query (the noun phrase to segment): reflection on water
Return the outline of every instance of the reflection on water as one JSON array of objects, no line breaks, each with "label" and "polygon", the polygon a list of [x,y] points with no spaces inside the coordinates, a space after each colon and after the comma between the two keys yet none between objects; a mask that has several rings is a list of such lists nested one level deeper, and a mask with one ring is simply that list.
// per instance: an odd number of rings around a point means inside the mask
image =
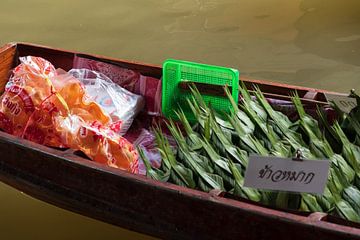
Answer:
[{"label": "reflection on water", "polygon": [[[24,1],[2,0],[0,11],[0,44],[12,41],[25,41],[81,51],[159,64],[168,57],[234,67],[240,70],[242,74],[250,77],[345,92],[352,88],[359,88],[358,80],[360,75],[360,1],[356,0],[206,0],[137,0],[131,1],[119,0],[97,1],[86,0],[71,1],[67,0],[59,1],[35,0]],[[46,239],[53,234],[66,238],[72,236],[97,240],[102,234],[107,238],[124,237],[141,240],[141,236],[58,209],[31,199],[0,184],[1,213],[0,224],[0,231],[7,236],[37,238]]]},{"label": "reflection on water", "polygon": [[20,3],[24,8],[18,8],[13,0],[3,0],[0,18],[1,43],[12,41],[28,41],[82,51],[160,64],[166,58],[177,58],[233,67],[240,69],[241,73],[248,76],[314,87],[345,91],[354,86],[360,73],[360,56],[358,52],[360,44],[360,1],[356,0],[251,0],[167,0],[105,1],[58,1],[32,0]]},{"label": "reflection on water", "polygon": [[[296,39],[296,44],[305,51],[318,55],[322,57],[337,60],[349,64],[360,66],[359,52],[360,42],[360,28],[358,25],[360,22],[360,17],[359,13],[360,7],[360,1],[344,1],[338,0],[328,1],[325,8],[323,5],[324,1],[318,0],[308,0],[302,2],[301,7],[305,12],[304,15],[296,24],[297,29],[299,29],[299,33]],[[309,24],[313,24],[311,28],[308,28]]]},{"label": "reflection on water", "polygon": [[133,232],[101,222],[69,212],[32,198],[18,191],[0,183],[0,239],[13,240],[23,239],[30,240],[38,240],[45,239],[50,240],[97,239],[116,240],[123,239],[146,240],[156,239],[137,233]]}]

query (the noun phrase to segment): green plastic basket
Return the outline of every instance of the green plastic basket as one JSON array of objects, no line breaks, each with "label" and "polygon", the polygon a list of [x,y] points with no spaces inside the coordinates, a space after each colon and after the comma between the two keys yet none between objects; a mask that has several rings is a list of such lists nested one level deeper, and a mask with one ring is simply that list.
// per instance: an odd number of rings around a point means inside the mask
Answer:
[{"label": "green plastic basket", "polygon": [[[235,69],[196,63],[178,60],[168,59],[163,64],[162,93],[162,112],[165,117],[174,119],[178,119],[174,111],[181,107],[189,121],[194,121],[194,116],[187,104],[187,98],[191,95],[190,91],[183,88],[184,84],[194,83],[197,85],[205,86],[209,89],[216,89],[223,93],[223,88],[226,84],[231,90],[232,96],[235,102],[238,103],[239,85],[239,71]],[[229,112],[232,108],[229,99],[223,94],[215,94],[207,92],[203,93],[200,89],[200,91],[206,103],[211,105],[216,110],[220,113]]]}]

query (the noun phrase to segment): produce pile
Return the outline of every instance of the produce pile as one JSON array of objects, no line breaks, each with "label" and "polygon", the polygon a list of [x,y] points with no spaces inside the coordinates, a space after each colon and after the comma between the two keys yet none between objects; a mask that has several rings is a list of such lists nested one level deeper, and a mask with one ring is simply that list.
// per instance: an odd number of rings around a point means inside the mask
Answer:
[{"label": "produce pile", "polygon": [[[277,111],[269,104],[260,90],[255,87],[253,97],[242,83],[240,89],[242,98],[239,105],[234,102],[229,91],[225,89],[234,110],[227,114],[216,112],[205,103],[201,95],[195,86],[191,87],[192,96],[188,99],[188,104],[194,115],[196,120],[193,124],[188,121],[182,109],[176,112],[181,124],[170,120],[167,124],[169,131],[178,144],[176,149],[170,146],[168,138],[159,127],[155,127],[157,145],[162,157],[162,163],[160,168],[153,168],[140,148],[139,153],[147,168],[147,176],[154,179],[208,192],[213,189],[225,191],[240,197],[272,207],[310,212],[326,212],[356,222],[360,221],[360,97],[353,93],[359,105],[349,114],[339,113],[340,118],[331,125],[327,121],[326,116],[322,109],[318,107],[319,122],[311,116],[306,113],[299,97],[295,91],[291,98],[299,117],[297,121],[290,121],[288,117],[281,112]],[[247,166],[249,154],[254,154],[262,156],[273,156],[291,158],[300,151],[304,159],[329,159],[331,163],[327,184],[323,195],[317,195],[306,193],[274,192],[243,187],[245,170]]]}]

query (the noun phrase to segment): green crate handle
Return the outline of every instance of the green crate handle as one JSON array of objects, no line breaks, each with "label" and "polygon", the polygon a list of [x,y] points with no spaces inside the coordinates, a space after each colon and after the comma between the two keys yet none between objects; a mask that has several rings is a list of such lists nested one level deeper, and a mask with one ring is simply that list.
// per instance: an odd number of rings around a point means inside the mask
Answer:
[{"label": "green crate handle", "polygon": [[[179,106],[183,108],[185,114],[189,120],[194,120],[194,116],[190,111],[186,111],[186,101],[184,101],[190,94],[183,91],[180,86],[184,83],[192,82],[203,85],[215,89],[227,85],[231,88],[231,93],[233,98],[236,103],[238,102],[239,86],[239,71],[235,69],[198,63],[172,59],[168,59],[163,64],[162,93],[162,112],[164,116],[168,118],[177,119],[176,115],[174,112]],[[227,97],[216,95],[206,94],[202,94],[206,103],[211,103],[214,109],[220,112],[232,109],[231,104]]]}]

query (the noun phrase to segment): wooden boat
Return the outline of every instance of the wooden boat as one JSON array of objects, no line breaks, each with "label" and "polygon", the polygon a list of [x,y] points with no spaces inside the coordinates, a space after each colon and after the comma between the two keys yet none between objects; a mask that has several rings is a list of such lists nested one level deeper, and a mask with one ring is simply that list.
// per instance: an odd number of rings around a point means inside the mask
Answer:
[{"label": "wooden boat", "polygon": [[[65,209],[129,229],[165,239],[313,239],[360,239],[360,228],[358,224],[351,223],[323,213],[313,213],[309,214],[289,212],[272,209],[235,199],[230,195],[214,191],[209,193],[193,190],[167,183],[158,182],[140,175],[136,175],[96,163],[77,155],[71,150],[63,151],[43,146],[0,132],[0,180],[34,197]],[[3,91],[11,69],[17,64],[18,57],[29,55],[39,56],[48,60],[58,67],[68,70],[72,67],[74,57],[79,53],[23,43],[10,43],[0,48],[0,89]],[[325,102],[324,91],[256,80],[243,79],[249,86],[255,82],[269,96],[285,98],[291,90],[297,89],[304,101],[321,104]],[[143,75],[161,78],[162,67],[100,56],[81,54],[84,56],[138,71]]]}]

